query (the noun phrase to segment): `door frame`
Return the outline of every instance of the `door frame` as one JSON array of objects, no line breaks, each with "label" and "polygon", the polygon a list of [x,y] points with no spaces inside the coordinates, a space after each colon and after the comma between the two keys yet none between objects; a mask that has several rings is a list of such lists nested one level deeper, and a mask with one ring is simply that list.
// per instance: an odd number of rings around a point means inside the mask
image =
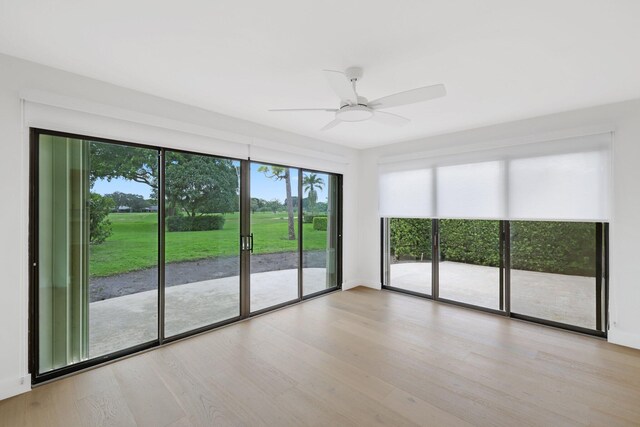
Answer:
[{"label": "door frame", "polygon": [[440,262],[439,251],[439,219],[432,219],[432,294],[430,295],[392,286],[390,282],[389,266],[390,262],[389,225],[390,218],[380,218],[381,252],[380,264],[381,289],[407,294],[434,301],[472,309],[510,318],[522,320],[592,336],[606,338],[609,325],[608,303],[609,299],[609,223],[594,222],[596,229],[596,256],[597,260],[595,283],[596,291],[595,306],[597,323],[601,330],[586,328],[527,315],[520,314],[511,310],[511,220],[500,220],[500,250],[501,254],[500,279],[500,304],[503,310],[498,310],[439,297],[439,281],[438,266]]},{"label": "door frame", "polygon": [[[252,235],[251,226],[251,216],[250,205],[251,197],[250,184],[251,164],[257,164],[287,168],[297,170],[298,178],[298,184],[295,193],[298,198],[298,223],[294,226],[298,233],[298,269],[297,278],[298,296],[291,300],[283,302],[251,312],[250,305],[251,273],[250,275],[251,252],[250,248],[241,249],[243,262],[241,261],[242,268],[241,277],[245,277],[242,283],[241,299],[244,305],[241,311],[241,318],[247,318],[256,316],[313,298],[342,289],[342,250],[343,198],[343,176],[336,173],[257,160],[248,159],[242,161],[246,178],[244,187],[245,197],[241,197],[241,210],[245,226],[241,232],[241,237],[247,238]],[[303,209],[302,202],[303,190],[302,177],[305,172],[318,173],[336,176],[337,194],[337,204],[336,208],[337,222],[337,243],[336,254],[337,282],[336,286],[305,295],[303,285],[303,235]],[[242,212],[242,200],[246,204]],[[294,192],[292,188],[292,197]]]},{"label": "door frame", "polygon": [[[157,146],[41,128],[31,127],[29,131],[29,212],[28,239],[29,243],[28,258],[29,266],[28,281],[29,285],[28,318],[28,366],[33,385],[38,385],[88,370],[94,367],[213,330],[245,319],[342,289],[342,272],[343,176],[336,173],[284,165],[277,165],[305,171],[319,172],[336,176],[338,185],[337,210],[338,235],[336,255],[337,259],[338,279],[337,286],[304,296],[300,295],[297,299],[253,313],[248,312],[248,303],[250,282],[248,259],[241,246],[238,255],[240,259],[240,292],[239,315],[225,320],[200,327],[169,337],[164,337],[165,289],[165,233],[164,226],[165,198],[165,155],[166,151],[226,159],[240,162],[240,229],[238,239],[250,228],[250,209],[249,166],[251,159],[240,159],[226,156],[161,146]],[[38,265],[39,173],[39,138],[40,134],[69,138],[79,139],[123,146],[156,150],[158,154],[158,178],[159,186],[158,197],[158,333],[156,339],[100,356],[75,363],[39,374],[39,336]],[[299,214],[299,221],[303,220]]]}]

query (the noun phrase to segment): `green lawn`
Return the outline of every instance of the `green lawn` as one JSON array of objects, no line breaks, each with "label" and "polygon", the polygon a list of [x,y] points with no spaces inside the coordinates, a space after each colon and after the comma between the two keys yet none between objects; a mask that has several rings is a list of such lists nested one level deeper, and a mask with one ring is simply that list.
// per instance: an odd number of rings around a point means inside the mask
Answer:
[{"label": "green lawn", "polygon": [[[93,277],[106,276],[157,266],[157,215],[153,213],[122,213],[109,215],[114,233],[101,245],[92,245],[90,251],[90,272]],[[239,254],[239,214],[225,214],[226,221],[223,230],[188,232],[166,232],[166,262],[186,261],[226,255],[230,256]],[[295,251],[297,247],[297,241],[290,241],[287,237],[287,216],[285,212],[276,214],[270,213],[257,213],[252,216],[252,231],[254,235],[254,254]],[[326,231],[313,230],[312,224],[303,224],[304,250],[324,249],[326,245]]]}]

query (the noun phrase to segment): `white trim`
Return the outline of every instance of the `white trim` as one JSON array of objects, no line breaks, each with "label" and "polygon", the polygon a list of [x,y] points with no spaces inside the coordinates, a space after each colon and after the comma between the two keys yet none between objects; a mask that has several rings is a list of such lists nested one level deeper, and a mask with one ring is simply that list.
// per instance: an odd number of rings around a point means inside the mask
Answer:
[{"label": "white trim", "polygon": [[615,133],[617,127],[613,125],[598,125],[596,126],[584,127],[577,129],[570,129],[512,138],[506,138],[481,142],[475,142],[441,148],[436,148],[397,155],[388,156],[384,156],[379,159],[378,164],[383,165],[407,161],[418,161],[435,157],[440,157],[452,155],[472,153],[531,144],[549,142],[566,139],[610,133]]},{"label": "white trim", "polygon": [[620,331],[619,329],[612,327],[608,332],[608,341],[611,343],[638,349],[640,349],[640,335],[632,333]]},{"label": "white trim", "polygon": [[0,401],[1,401],[10,397],[27,392],[31,390],[31,375],[26,375],[21,377],[8,379],[0,380]]},{"label": "white trim", "polygon": [[[96,126],[95,118],[110,119],[110,123],[117,123],[142,126],[151,134],[157,134],[158,129],[198,137],[207,138],[207,142],[212,142],[225,146],[220,153],[215,153],[215,147],[208,153],[244,159],[248,158],[254,151],[258,153],[259,160],[284,163],[281,159],[283,153],[290,159],[297,155],[313,159],[318,159],[333,163],[329,171],[343,170],[350,162],[344,156],[329,153],[325,150],[297,146],[264,138],[253,137],[198,124],[135,111],[114,106],[66,96],[34,89],[24,89],[19,92],[20,100],[50,108],[48,112],[32,115],[27,112],[23,117],[23,121],[27,126],[38,127],[67,132],[155,145],[165,145],[169,148],[185,149],[180,142],[168,145],[148,139],[142,139],[115,133],[106,126],[107,130],[97,131],[101,126]],[[307,140],[311,143],[321,143],[322,141],[310,139],[300,136],[300,140]],[[306,167],[321,168],[309,162]],[[293,166],[298,166],[297,161],[288,161]]]},{"label": "white trim", "polygon": [[120,108],[113,106],[70,97],[34,89],[24,89],[19,92],[20,99],[35,103],[105,117],[172,130],[238,143],[251,144],[251,137],[241,135],[195,124]]},{"label": "white trim", "polygon": [[381,286],[378,282],[378,284],[373,284],[367,283],[363,281],[350,281],[343,283],[342,290],[344,291],[355,288],[359,286],[367,287],[373,289],[377,290],[381,290]]},{"label": "white trim", "polygon": [[[20,283],[26,285],[20,286],[19,295],[19,303],[24,315],[20,316],[18,321],[18,325],[21,335],[21,344],[19,350],[19,372],[27,374],[29,378],[28,384],[30,384],[29,365],[29,356],[28,352],[29,346],[29,273],[30,269],[29,262],[29,244],[22,245],[21,256]],[[20,151],[22,171],[21,184],[20,182],[22,200],[20,204],[23,213],[21,216],[20,227],[23,238],[25,242],[29,242],[29,230],[30,210],[29,201],[30,193],[29,189],[30,183],[30,159],[29,154],[30,140],[29,129],[22,126],[21,129],[22,148]],[[20,100],[21,119],[24,124],[24,101]]]}]

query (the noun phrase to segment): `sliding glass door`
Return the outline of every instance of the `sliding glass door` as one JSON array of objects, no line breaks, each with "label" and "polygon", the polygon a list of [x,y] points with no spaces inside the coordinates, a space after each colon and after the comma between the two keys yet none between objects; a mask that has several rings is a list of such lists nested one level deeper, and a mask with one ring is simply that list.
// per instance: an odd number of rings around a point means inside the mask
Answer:
[{"label": "sliding glass door", "polygon": [[432,295],[432,220],[421,218],[389,218],[385,231],[389,257],[385,257],[385,268],[386,284],[391,287],[425,295]]},{"label": "sliding glass door", "polygon": [[439,260],[438,267],[439,289],[438,294],[440,298],[501,311],[503,305],[501,300],[502,278],[501,222],[484,220],[444,219],[439,221]]},{"label": "sliding glass door", "polygon": [[302,184],[300,188],[301,192],[299,199],[303,208],[302,225],[300,229],[302,234],[302,274],[303,296],[312,295],[338,286],[338,267],[337,256],[339,236],[339,209],[338,194],[339,187],[337,175],[317,172],[302,171]]},{"label": "sliding glass door", "polygon": [[603,303],[605,299],[603,281],[603,225],[599,223],[566,222],[514,221],[511,224],[511,243],[510,247],[511,263],[511,311],[519,315],[595,330],[604,329],[602,322]]},{"label": "sliding glass door", "polygon": [[259,163],[42,130],[32,130],[30,249],[31,269],[31,369],[35,383],[238,320],[339,288],[341,281],[341,176],[291,167]]},{"label": "sliding glass door", "polygon": [[[382,282],[384,288],[412,293],[442,301],[470,306],[497,313],[601,336],[606,332],[608,231],[608,224],[598,222],[514,221],[447,219],[383,218],[383,267]],[[428,256],[429,248],[433,248],[434,257]]]},{"label": "sliding glass door", "polygon": [[240,161],[204,155],[171,151],[167,150],[165,156],[165,336],[169,337],[240,316],[240,221],[239,216],[240,204]]},{"label": "sliding glass door", "polygon": [[250,171],[251,213],[250,298],[250,309],[251,313],[299,299],[299,277],[300,256],[298,223],[300,208],[297,193],[299,177],[299,169],[251,162]]},{"label": "sliding glass door", "polygon": [[[157,205],[153,194],[157,186],[158,150],[119,145],[55,135],[39,134],[34,147],[34,155],[37,159],[37,202],[33,224],[37,230],[37,260],[32,265],[38,269],[34,278],[37,284],[38,372],[42,373],[156,340],[158,336],[157,320],[158,306],[158,210],[146,210],[148,206]],[[135,161],[136,168],[129,167]]]}]

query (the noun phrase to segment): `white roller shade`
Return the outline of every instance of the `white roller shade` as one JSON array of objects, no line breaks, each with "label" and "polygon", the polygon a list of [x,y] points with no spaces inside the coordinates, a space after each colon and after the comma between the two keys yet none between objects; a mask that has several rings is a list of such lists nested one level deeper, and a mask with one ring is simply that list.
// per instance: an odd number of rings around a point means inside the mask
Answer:
[{"label": "white roller shade", "polygon": [[603,150],[510,160],[509,165],[509,218],[516,219],[598,220],[603,221],[608,220],[609,157],[608,152]]},{"label": "white roller shade", "polygon": [[427,168],[402,171],[381,171],[379,178],[379,207],[380,215],[384,217],[403,217],[426,218],[434,215],[432,199],[432,170]]},{"label": "white roller shade", "polygon": [[505,200],[503,188],[504,176],[504,165],[502,161],[485,162],[440,167],[436,169],[437,216],[449,218],[497,218],[505,216]]},{"label": "white roller shade", "polygon": [[385,217],[419,217],[485,219],[514,219],[581,221],[609,221],[611,181],[610,153],[612,141],[612,132],[535,143],[505,144],[497,148],[460,152],[450,155],[380,165],[380,216]]}]

